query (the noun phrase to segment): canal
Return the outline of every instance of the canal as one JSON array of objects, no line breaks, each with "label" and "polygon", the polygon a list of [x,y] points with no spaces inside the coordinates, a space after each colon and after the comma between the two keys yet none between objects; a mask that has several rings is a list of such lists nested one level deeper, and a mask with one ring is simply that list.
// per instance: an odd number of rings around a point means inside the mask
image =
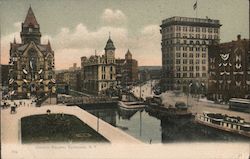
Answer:
[{"label": "canal", "polygon": [[186,142],[250,142],[250,138],[248,138],[233,134],[196,124],[192,119],[159,119],[158,117],[149,115],[149,113],[144,109],[139,109],[129,110],[115,105],[108,108],[98,107],[99,106],[86,108],[82,106],[80,107],[103,120],[127,133],[132,136],[146,143],[163,143]]}]

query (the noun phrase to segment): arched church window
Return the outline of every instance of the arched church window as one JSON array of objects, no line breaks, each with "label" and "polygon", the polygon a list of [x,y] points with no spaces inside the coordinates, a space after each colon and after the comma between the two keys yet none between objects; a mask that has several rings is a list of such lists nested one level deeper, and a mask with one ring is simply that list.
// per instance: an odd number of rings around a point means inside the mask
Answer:
[{"label": "arched church window", "polygon": [[25,92],[27,91],[27,85],[28,84],[24,83],[22,85],[22,91]]},{"label": "arched church window", "polygon": [[34,79],[35,79],[35,74],[37,70],[37,59],[38,61],[37,53],[34,49],[30,49],[29,52],[29,65],[31,74],[31,78]]},{"label": "arched church window", "polygon": [[14,91],[18,90],[18,85],[15,81],[15,83],[13,83],[13,90],[16,90]]}]

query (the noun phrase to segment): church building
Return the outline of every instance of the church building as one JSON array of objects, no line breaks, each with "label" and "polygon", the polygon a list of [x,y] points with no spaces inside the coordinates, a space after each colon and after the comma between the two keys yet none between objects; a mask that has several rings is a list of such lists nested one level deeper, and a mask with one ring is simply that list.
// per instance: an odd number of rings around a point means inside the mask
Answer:
[{"label": "church building", "polygon": [[41,37],[40,26],[38,23],[31,7],[30,7],[28,11],[27,15],[23,23],[20,34],[21,38],[21,43],[17,43],[15,39],[13,43],[10,44],[10,57],[9,62],[10,66],[9,75],[9,83],[10,95],[15,98],[25,98],[33,96],[37,97],[41,97],[50,95],[56,93],[55,82],[55,75],[54,68],[55,70],[54,56],[54,52],[52,49],[49,40],[47,44],[41,44]]}]

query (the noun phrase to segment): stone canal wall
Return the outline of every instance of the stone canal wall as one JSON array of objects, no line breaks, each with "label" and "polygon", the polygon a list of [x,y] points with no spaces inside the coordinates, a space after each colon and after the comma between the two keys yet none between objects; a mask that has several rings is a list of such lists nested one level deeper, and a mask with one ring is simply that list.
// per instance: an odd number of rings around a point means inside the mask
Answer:
[{"label": "stone canal wall", "polygon": [[50,106],[34,107],[19,107],[17,108],[17,112],[14,114],[10,114],[10,109],[1,110],[1,140],[3,144],[17,144],[21,143],[21,140],[20,135],[21,137],[20,124],[21,118],[29,116],[42,114],[46,114],[48,109],[53,113],[57,113],[73,115],[75,116],[85,123],[93,129],[103,136],[113,144],[122,143],[141,144],[142,142],[129,135],[98,118],[84,110],[76,106],[70,106],[70,107],[59,105],[48,105]]}]

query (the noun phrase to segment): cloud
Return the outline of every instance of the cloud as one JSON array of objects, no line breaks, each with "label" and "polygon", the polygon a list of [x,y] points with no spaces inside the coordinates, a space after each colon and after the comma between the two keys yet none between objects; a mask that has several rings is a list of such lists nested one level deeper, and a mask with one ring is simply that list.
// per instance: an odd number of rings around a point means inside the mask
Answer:
[{"label": "cloud", "polygon": [[[104,48],[108,39],[109,33],[111,31],[111,37],[113,41],[116,48],[116,58],[124,58],[128,48],[131,52],[134,58],[138,60],[139,65],[161,65],[161,56],[160,41],[161,39],[158,25],[148,25],[140,29],[137,35],[128,35],[129,30],[125,27],[113,26],[102,26],[93,31],[94,30],[89,30],[87,26],[82,23],[80,23],[72,29],[66,28],[60,28],[57,34],[52,36],[50,35],[42,35],[42,43],[47,44],[49,38],[52,48],[55,52],[55,61],[56,69],[62,69],[69,68],[73,63],[77,63],[80,67],[80,57],[85,56],[89,57],[89,56],[94,54],[96,49],[99,55],[104,54]],[[21,43],[20,34],[20,26],[16,32],[7,35],[2,37],[2,46],[1,50],[3,54],[2,57],[2,63],[8,63],[9,43],[13,41],[16,36],[17,42]]]},{"label": "cloud", "polygon": [[124,24],[123,25],[127,22],[127,18],[125,14],[120,10],[105,9],[101,17],[101,18],[104,23],[116,25],[120,25]]}]

